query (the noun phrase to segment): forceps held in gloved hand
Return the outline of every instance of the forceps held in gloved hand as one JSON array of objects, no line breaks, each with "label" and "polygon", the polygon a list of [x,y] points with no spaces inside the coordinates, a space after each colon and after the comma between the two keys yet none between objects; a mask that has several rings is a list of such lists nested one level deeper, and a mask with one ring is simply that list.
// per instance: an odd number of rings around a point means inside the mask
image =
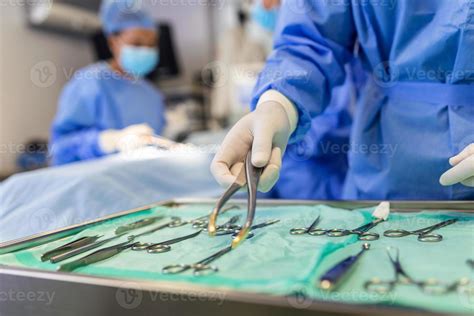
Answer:
[{"label": "forceps held in gloved hand", "polygon": [[390,230],[385,231],[384,236],[391,238],[399,238],[411,235],[418,235],[418,241],[423,242],[439,242],[443,240],[443,236],[439,234],[430,234],[435,230],[456,223],[458,219],[451,219],[428,227],[413,231],[409,231],[400,229]]},{"label": "forceps held in gloved hand", "polygon": [[231,247],[234,249],[244,241],[250,231],[255,215],[258,183],[264,168],[257,168],[252,165],[252,152],[250,150],[245,159],[244,166],[234,182],[223,195],[217,204],[209,219],[208,231],[210,236],[215,236],[217,232],[216,221],[219,214],[222,208],[228,201],[231,197],[246,185],[247,185],[248,197],[248,206],[246,222],[239,232],[239,234],[233,239]]}]

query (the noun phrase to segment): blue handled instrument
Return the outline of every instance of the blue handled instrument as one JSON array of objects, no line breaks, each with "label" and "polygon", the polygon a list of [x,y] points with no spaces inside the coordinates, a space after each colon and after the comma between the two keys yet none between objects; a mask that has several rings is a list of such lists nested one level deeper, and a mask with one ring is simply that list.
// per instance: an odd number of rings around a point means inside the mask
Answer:
[{"label": "blue handled instrument", "polygon": [[338,263],[324,274],[320,279],[319,285],[321,289],[330,291],[335,289],[348,274],[362,255],[368,250],[370,249],[370,244],[364,243],[361,251],[357,255],[349,257]]}]

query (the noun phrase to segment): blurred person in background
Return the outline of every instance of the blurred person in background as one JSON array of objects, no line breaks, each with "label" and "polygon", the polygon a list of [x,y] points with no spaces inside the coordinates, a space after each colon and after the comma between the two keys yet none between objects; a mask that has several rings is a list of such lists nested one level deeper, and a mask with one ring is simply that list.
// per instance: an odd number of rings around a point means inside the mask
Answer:
[{"label": "blurred person in background", "polygon": [[143,78],[155,69],[159,62],[158,39],[157,27],[151,17],[126,0],[103,1],[100,13],[103,26],[113,57],[110,61],[96,63],[76,72],[73,78],[65,87],[60,97],[58,110],[52,126],[51,152],[53,165],[60,165],[85,160],[95,159],[110,154],[132,149],[146,145],[147,137],[161,133],[165,125],[163,95],[150,83]]}]

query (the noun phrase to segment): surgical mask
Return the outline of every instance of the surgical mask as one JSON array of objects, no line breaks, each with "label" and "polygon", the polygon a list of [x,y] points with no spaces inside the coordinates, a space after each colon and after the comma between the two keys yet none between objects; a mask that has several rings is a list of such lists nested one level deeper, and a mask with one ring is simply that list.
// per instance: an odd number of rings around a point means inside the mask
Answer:
[{"label": "surgical mask", "polygon": [[275,31],[277,23],[279,11],[279,9],[277,8],[269,10],[265,9],[262,3],[259,1],[254,7],[252,11],[252,17],[255,22],[268,31],[273,32]]},{"label": "surgical mask", "polygon": [[158,49],[146,47],[126,45],[121,49],[120,58],[120,64],[124,71],[129,74],[136,77],[144,77],[155,69],[159,62],[159,53]]}]

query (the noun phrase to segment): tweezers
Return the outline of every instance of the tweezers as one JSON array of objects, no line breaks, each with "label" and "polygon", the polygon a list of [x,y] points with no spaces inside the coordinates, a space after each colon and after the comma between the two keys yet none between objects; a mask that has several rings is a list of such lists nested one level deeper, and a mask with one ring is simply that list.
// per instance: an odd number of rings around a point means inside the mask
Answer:
[{"label": "tweezers", "polygon": [[149,226],[163,219],[165,217],[163,216],[154,216],[156,217],[151,217],[147,218],[128,224],[118,227],[115,232],[116,235],[121,235],[127,232],[141,228]]},{"label": "tweezers", "polygon": [[212,213],[209,220],[208,231],[210,236],[215,236],[217,232],[217,228],[216,224],[218,216],[224,206],[230,199],[230,198],[245,186],[247,186],[248,195],[247,216],[245,224],[242,227],[235,238],[233,239],[231,247],[234,249],[240,245],[244,241],[245,241],[251,229],[255,214],[257,198],[257,192],[258,184],[264,168],[257,168],[252,165],[252,154],[250,150],[245,159],[244,166],[237,177],[235,181],[226,191],[218,201],[215,208]]},{"label": "tweezers", "polygon": [[66,244],[63,245],[45,253],[41,256],[41,261],[45,262],[56,256],[63,254],[78,248],[92,244],[102,237],[103,236],[96,235],[98,236],[83,237]]}]

